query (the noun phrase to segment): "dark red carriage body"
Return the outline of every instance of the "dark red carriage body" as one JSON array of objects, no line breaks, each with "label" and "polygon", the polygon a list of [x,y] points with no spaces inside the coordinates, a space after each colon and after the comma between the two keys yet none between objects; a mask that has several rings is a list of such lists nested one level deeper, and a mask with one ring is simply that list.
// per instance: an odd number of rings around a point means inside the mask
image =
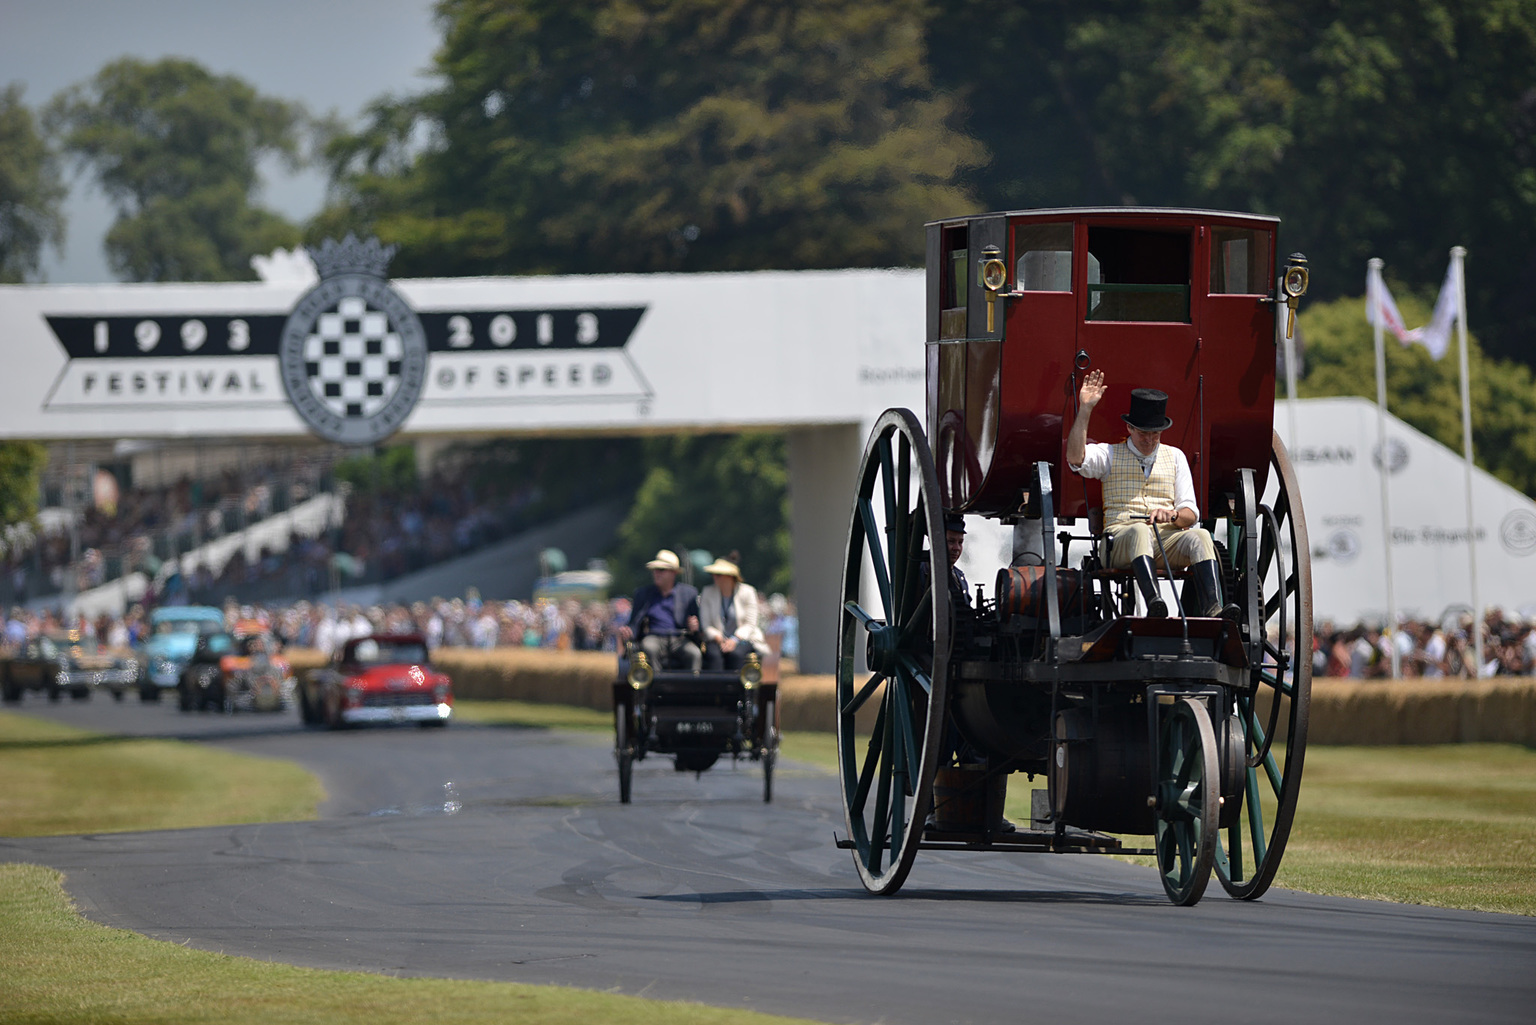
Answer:
[{"label": "dark red carriage body", "polygon": [[[1126,436],[1122,420],[1134,386],[1165,390],[1173,424],[1162,440],[1181,448],[1189,458],[1203,517],[1224,515],[1241,467],[1253,468],[1260,491],[1269,467],[1276,367],[1276,218],[1215,211],[1124,208],[1080,208],[1003,213],[927,224],[927,426],[946,506],[969,513],[1005,517],[1017,514],[1037,461],[1051,463],[1057,515],[1075,516],[1098,504],[1097,484],[1063,472],[1065,439],[1075,414],[1079,384],[1090,369],[1104,370],[1108,391],[1089,424],[1090,441],[1117,442]],[[981,278],[989,246],[1007,277],[991,291]]]}]

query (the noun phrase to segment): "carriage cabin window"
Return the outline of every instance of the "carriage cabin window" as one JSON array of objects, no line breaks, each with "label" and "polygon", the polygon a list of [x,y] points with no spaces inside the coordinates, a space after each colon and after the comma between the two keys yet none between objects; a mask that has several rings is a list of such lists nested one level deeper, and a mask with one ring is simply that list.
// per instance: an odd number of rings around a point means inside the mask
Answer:
[{"label": "carriage cabin window", "polygon": [[941,242],[943,257],[940,288],[941,292],[940,338],[965,338],[968,330],[967,318],[969,294],[969,270],[968,227],[963,225],[943,229]]},{"label": "carriage cabin window", "polygon": [[1070,222],[1039,224],[1019,224],[1014,231],[1014,251],[1016,255],[1016,288],[1023,291],[1071,292],[1072,288],[1072,256],[1073,226]]},{"label": "carriage cabin window", "polygon": [[1270,248],[1270,233],[1262,230],[1216,227],[1212,231],[1210,293],[1217,294],[1265,295],[1271,291]]},{"label": "carriage cabin window", "polygon": [[1088,233],[1089,257],[1087,320],[1190,323],[1189,289],[1191,276],[1191,234],[1188,230],[1160,231],[1090,226]]}]

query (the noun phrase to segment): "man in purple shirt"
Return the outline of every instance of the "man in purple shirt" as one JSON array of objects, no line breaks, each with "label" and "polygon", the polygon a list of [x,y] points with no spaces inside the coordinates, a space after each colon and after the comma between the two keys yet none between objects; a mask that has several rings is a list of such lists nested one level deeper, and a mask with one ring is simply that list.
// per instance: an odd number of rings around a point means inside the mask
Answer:
[{"label": "man in purple shirt", "polygon": [[682,566],[677,555],[669,550],[661,550],[646,566],[652,573],[652,583],[639,588],[633,598],[631,615],[628,623],[617,628],[621,642],[635,637],[651,665],[657,668],[673,666],[698,673],[702,666],[703,652],[694,639],[700,631],[697,589],[677,581]]}]

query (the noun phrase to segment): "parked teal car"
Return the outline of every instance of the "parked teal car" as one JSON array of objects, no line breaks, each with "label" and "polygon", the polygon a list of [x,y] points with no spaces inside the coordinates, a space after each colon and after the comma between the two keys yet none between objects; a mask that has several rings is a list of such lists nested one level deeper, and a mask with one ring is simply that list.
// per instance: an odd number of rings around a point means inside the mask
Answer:
[{"label": "parked teal car", "polygon": [[218,608],[202,606],[173,606],[157,608],[150,613],[150,636],[143,646],[141,663],[143,667],[139,680],[140,697],[143,702],[159,702],[162,690],[177,688],[182,670],[190,659],[200,636],[224,632],[224,613]]}]

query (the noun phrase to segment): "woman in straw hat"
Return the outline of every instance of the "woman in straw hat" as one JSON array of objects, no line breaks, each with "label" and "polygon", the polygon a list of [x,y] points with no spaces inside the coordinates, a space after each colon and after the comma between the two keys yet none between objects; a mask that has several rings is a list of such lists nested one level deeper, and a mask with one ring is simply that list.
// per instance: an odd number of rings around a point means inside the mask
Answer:
[{"label": "woman in straw hat", "polygon": [[759,624],[758,596],[754,588],[742,582],[739,567],[727,559],[717,559],[703,570],[713,577],[713,583],[704,588],[699,599],[700,620],[705,640],[704,669],[709,670],[733,670],[741,668],[749,654],[757,653],[761,659],[767,652],[766,640]]}]

